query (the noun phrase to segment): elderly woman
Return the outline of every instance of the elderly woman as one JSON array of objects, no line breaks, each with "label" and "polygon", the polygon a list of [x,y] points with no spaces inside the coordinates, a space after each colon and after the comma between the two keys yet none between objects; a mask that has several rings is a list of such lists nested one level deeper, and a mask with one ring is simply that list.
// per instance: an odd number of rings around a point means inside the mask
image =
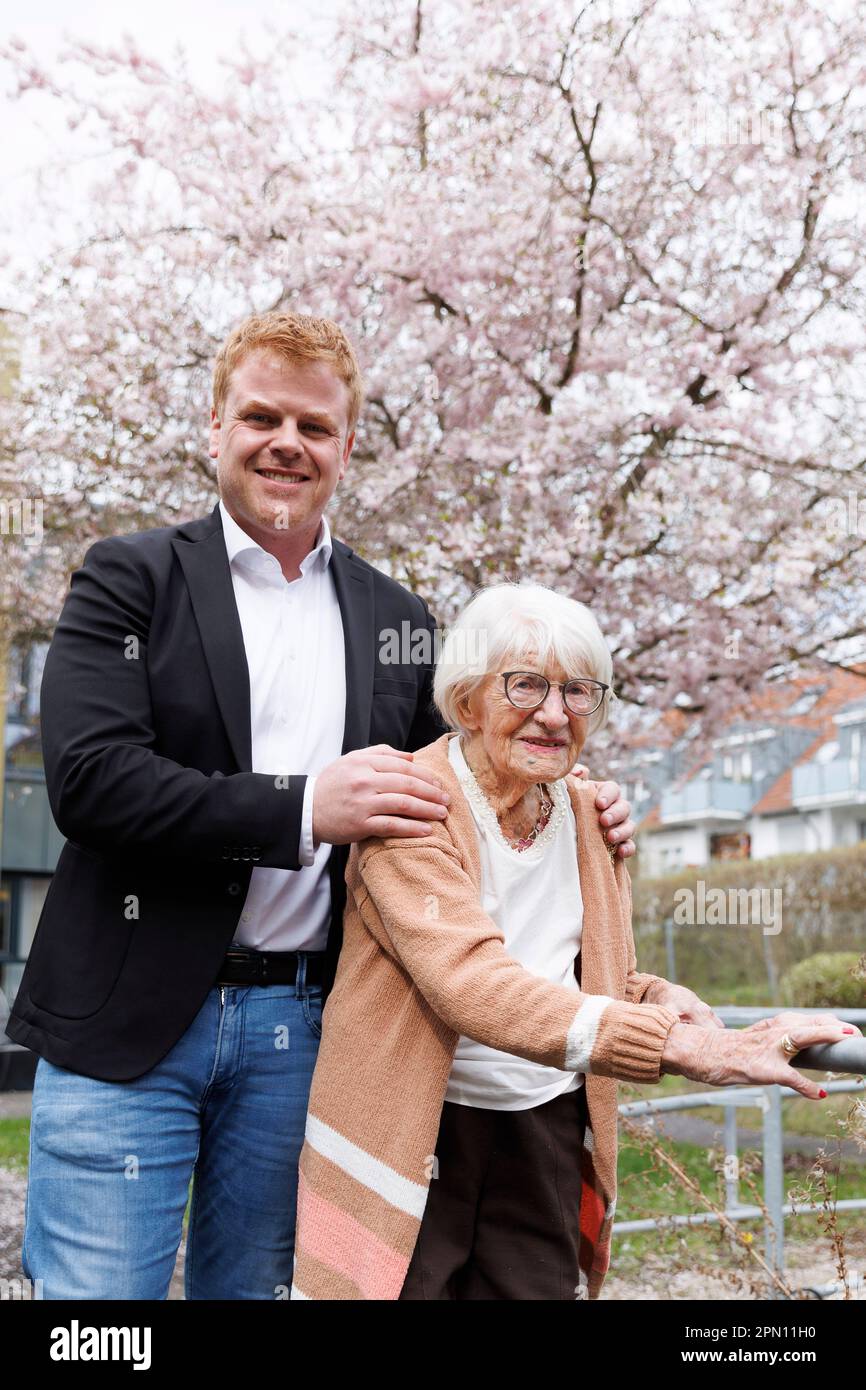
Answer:
[{"label": "elderly woman", "polygon": [[[499,585],[476,595],[448,636],[436,674],[433,698],[454,731],[415,754],[452,794],[447,818],[418,838],[369,839],[353,846],[347,870],[348,898],[338,973],[326,1005],[301,1159],[293,1297],[326,1299],[597,1299],[607,1270],[616,1191],[617,1079],[650,1084],[669,1071],[714,1084],[780,1082],[816,1099],[820,1090],[789,1065],[793,1049],[842,1037],[842,1022],[790,1014],[759,1028],[730,1033],[693,993],[635,968],[629,872],[611,858],[592,809],[597,787],[569,775],[587,738],[608,718],[612,661],[596,622],[583,605],[538,586]],[[471,648],[484,659],[461,663],[455,656]]]}]

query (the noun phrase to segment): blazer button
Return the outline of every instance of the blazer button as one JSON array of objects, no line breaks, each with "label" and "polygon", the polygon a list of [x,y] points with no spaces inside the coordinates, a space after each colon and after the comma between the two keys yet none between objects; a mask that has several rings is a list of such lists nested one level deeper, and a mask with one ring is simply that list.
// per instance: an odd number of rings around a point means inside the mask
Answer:
[{"label": "blazer button", "polygon": [[235,896],[241,891],[241,885],[237,882],[233,882],[228,885],[227,891],[230,895]]}]

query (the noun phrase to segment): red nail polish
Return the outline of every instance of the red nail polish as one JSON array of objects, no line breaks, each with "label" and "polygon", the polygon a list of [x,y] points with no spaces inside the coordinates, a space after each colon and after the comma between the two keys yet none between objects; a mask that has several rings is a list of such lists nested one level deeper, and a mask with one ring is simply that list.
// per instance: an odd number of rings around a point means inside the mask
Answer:
[{"label": "red nail polish", "polygon": [[843,1027],[843,1033],[848,1034],[853,1034],[856,1030],[852,1027]]},{"label": "red nail polish", "polygon": [[826,1090],[820,1089],[819,1094],[821,1099],[822,1098],[826,1098],[828,1094]]}]

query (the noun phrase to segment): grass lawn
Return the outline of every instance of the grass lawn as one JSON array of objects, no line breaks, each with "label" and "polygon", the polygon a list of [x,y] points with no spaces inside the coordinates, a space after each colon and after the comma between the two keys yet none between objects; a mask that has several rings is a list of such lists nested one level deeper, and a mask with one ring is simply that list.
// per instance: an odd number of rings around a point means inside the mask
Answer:
[{"label": "grass lawn", "polygon": [[[622,1132],[619,1149],[616,1221],[642,1219],[652,1215],[697,1213],[706,1209],[642,1146]],[[848,1137],[838,1124],[846,1117],[856,1096],[849,1094],[832,1095],[820,1103],[797,1098],[782,1101],[785,1132],[826,1140],[828,1188],[836,1199],[866,1197],[866,1155],[838,1160],[836,1140]],[[613,1237],[614,1264],[623,1277],[637,1272],[648,1254],[678,1251],[680,1256],[711,1264],[742,1262],[744,1255],[731,1255],[728,1239],[715,1225],[667,1232],[631,1233]],[[714,1151],[702,1145],[662,1139],[663,1146],[718,1207],[724,1207],[723,1153],[720,1143]],[[758,1206],[763,1196],[760,1138],[739,1146],[741,1172],[749,1168],[751,1178],[740,1177],[740,1202]],[[714,1090],[678,1076],[665,1076],[657,1086],[621,1086],[620,1101]],[[785,1241],[790,1245],[821,1241],[831,1251],[830,1239],[824,1232],[819,1213],[805,1212],[785,1219]],[[787,1201],[791,1188],[809,1185],[814,1159],[808,1155],[790,1154],[785,1156],[784,1181]],[[836,1226],[843,1233],[861,1233],[866,1229],[866,1211],[839,1213]],[[738,1106],[738,1128],[761,1131],[762,1111]],[[736,1223],[739,1231],[752,1236],[762,1254],[764,1237],[762,1220]],[[723,1106],[710,1106],[685,1113],[721,1125],[724,1118]],[[815,1187],[815,1200],[821,1201],[821,1190]]]},{"label": "grass lawn", "polygon": [[[616,1221],[627,1221],[668,1214],[688,1214],[706,1211],[705,1207],[642,1147],[622,1135],[619,1150]],[[729,1242],[716,1225],[695,1228],[614,1235],[613,1248],[617,1272],[625,1276],[638,1271],[647,1254],[676,1250],[683,1254],[691,1253],[695,1260],[717,1262],[720,1255],[727,1262]],[[721,1173],[722,1151],[713,1154],[698,1145],[663,1140],[665,1148],[717,1207],[724,1208],[724,1180]],[[828,1186],[835,1199],[866,1197],[863,1162],[848,1160],[828,1164]],[[819,1213],[805,1212],[785,1219],[786,1245],[825,1240],[830,1251],[830,1241],[823,1233]],[[791,1188],[807,1184],[813,1160],[807,1156],[793,1155],[786,1157],[784,1177],[786,1201]],[[754,1156],[756,1165],[750,1179],[754,1189],[742,1178],[740,1184],[740,1202],[758,1205],[763,1194],[760,1151],[740,1149],[741,1164],[748,1154]],[[838,1214],[837,1227],[842,1232],[863,1232],[866,1219],[864,1210]],[[759,1219],[737,1223],[737,1230],[751,1234],[759,1250],[763,1253],[763,1222]],[[818,1190],[814,1200],[822,1200]]]},{"label": "grass lawn", "polygon": [[26,1172],[29,1154],[29,1136],[30,1122],[28,1117],[0,1117],[0,1166],[16,1172]]}]

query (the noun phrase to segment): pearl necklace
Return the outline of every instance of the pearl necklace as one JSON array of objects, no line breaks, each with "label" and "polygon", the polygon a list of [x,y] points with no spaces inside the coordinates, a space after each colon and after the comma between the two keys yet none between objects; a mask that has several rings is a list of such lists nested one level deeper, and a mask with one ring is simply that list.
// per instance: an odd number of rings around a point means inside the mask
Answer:
[{"label": "pearl necklace", "polygon": [[[466,777],[463,783],[465,793],[470,802],[501,844],[511,852],[524,854],[527,850],[538,851],[541,846],[554,838],[566,813],[567,793],[560,779],[552,784],[552,800],[546,797],[542,784],[538,784],[542,793],[542,812],[529,835],[514,843],[505,836],[492,805],[478,783],[464,755],[466,767]],[[547,806],[547,820],[543,819]]]}]

